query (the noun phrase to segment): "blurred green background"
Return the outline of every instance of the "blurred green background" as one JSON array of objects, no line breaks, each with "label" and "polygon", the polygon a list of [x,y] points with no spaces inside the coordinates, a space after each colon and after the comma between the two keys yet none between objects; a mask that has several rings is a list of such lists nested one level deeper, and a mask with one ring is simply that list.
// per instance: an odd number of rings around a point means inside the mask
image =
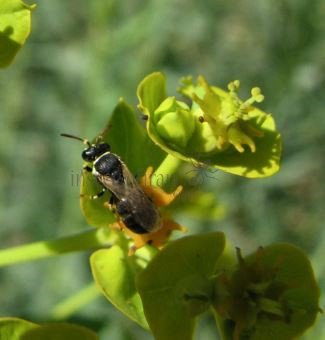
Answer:
[{"label": "blurred green background", "polygon": [[[266,98],[260,107],[274,116],[284,141],[282,168],[277,175],[267,179],[250,180],[219,172],[205,177],[202,185],[213,191],[225,210],[225,218],[217,221],[198,221],[180,213],[177,220],[187,225],[190,233],[212,230],[223,230],[233,243],[246,253],[273,242],[291,242],[301,247],[309,254],[321,288],[325,290],[325,208],[325,171],[324,77],[325,71],[324,19],[325,5],[322,0],[206,1],[183,0],[123,1],[112,0],[70,1],[41,0],[33,14],[32,33],[25,46],[10,67],[0,71],[0,247],[4,248],[79,232],[87,227],[79,208],[78,188],[72,180],[80,171],[80,144],[59,137],[59,133],[65,132],[91,138],[101,130],[120,95],[133,105],[137,103],[135,93],[137,84],[148,73],[159,70],[166,74],[171,95],[181,76],[202,74],[213,84],[223,87],[231,80],[240,79],[242,98],[247,98],[251,87],[260,86]],[[92,281],[88,261],[89,253],[79,253],[0,269],[0,316],[18,316],[37,322],[53,321],[51,313],[56,304],[87,286]],[[67,320],[91,327],[99,333],[102,339],[149,339],[153,338],[114,309],[104,298],[99,297]],[[198,324],[197,339],[216,339],[216,330],[211,316],[207,316]],[[325,328],[320,319],[316,326],[305,335],[304,339],[325,339]]]}]

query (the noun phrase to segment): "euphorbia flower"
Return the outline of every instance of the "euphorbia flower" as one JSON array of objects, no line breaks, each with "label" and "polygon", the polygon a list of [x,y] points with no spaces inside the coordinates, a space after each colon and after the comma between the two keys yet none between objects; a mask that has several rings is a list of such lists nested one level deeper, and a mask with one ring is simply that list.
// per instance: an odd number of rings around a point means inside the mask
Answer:
[{"label": "euphorbia flower", "polygon": [[197,82],[193,84],[192,77],[186,77],[181,80],[181,87],[177,90],[188,99],[186,102],[167,96],[164,75],[157,72],[148,76],[139,84],[137,93],[139,100],[139,108],[148,118],[146,124],[148,135],[156,145],[169,154],[184,161],[215,167],[224,171],[251,178],[266,177],[274,174],[279,168],[282,145],[281,136],[277,131],[273,117],[256,107],[255,104],[263,101],[264,97],[259,88],[254,86],[251,91],[251,97],[244,101],[240,99],[237,92],[241,83],[237,80],[229,83],[227,92],[218,87],[209,85],[203,76],[199,76]]},{"label": "euphorbia flower", "polygon": [[239,153],[245,152],[243,145],[248,145],[252,153],[256,151],[256,146],[254,142],[254,137],[263,137],[264,133],[248,122],[255,117],[250,116],[250,111],[254,110],[253,104],[256,102],[260,103],[265,99],[258,87],[251,89],[251,97],[244,102],[238,97],[237,92],[241,83],[237,80],[228,84],[229,93],[225,97],[218,96],[201,75],[198,79],[198,87],[202,88],[204,93],[202,99],[195,91],[189,94],[194,102],[198,104],[202,112],[200,119],[202,123],[206,122],[210,126],[212,134],[216,139],[216,145],[219,150],[225,150],[232,144]]}]

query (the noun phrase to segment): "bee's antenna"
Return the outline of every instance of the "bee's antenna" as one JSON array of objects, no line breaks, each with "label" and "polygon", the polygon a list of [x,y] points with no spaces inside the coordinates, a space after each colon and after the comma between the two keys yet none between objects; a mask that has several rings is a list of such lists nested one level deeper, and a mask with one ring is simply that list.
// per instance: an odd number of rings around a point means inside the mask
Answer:
[{"label": "bee's antenna", "polygon": [[82,142],[90,147],[91,146],[90,142],[86,139],[81,138],[70,134],[62,133],[59,135],[65,137],[78,140]]}]

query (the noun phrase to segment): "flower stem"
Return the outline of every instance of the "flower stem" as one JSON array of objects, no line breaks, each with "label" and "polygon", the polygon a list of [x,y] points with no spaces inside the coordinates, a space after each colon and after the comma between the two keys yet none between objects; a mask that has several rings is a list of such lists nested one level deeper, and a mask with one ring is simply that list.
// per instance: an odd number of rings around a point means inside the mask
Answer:
[{"label": "flower stem", "polygon": [[100,292],[97,286],[93,283],[92,283],[72,296],[61,302],[57,304],[54,308],[52,312],[52,317],[56,320],[64,320],[83,308],[86,305],[99,296],[100,296]]},{"label": "flower stem", "polygon": [[169,154],[168,154],[153,174],[151,178],[151,184],[154,186],[161,186],[161,183],[166,184],[171,180],[171,178],[176,171],[179,167],[181,163],[181,160]]},{"label": "flower stem", "polygon": [[115,241],[114,237],[115,233],[111,232],[108,228],[95,228],[85,232],[49,241],[42,241],[23,245],[2,250],[0,250],[0,267],[44,258],[59,255],[70,252],[79,251],[110,245]]}]

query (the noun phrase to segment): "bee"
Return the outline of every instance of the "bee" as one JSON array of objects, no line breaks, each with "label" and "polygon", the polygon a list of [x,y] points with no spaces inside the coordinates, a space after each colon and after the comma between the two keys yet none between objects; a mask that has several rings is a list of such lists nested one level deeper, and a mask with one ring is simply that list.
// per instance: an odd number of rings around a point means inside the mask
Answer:
[{"label": "bee", "polygon": [[126,227],[135,233],[140,234],[144,234],[154,232],[160,229],[162,225],[160,213],[152,201],[145,193],[139,184],[120,157],[110,151],[110,147],[108,143],[102,142],[92,144],[86,139],[63,133],[61,136],[75,139],[81,141],[87,146],[82,152],[81,156],[84,161],[92,166],[86,165],[82,169],[92,173],[102,187],[102,191],[96,195],[89,197],[95,199],[101,196],[107,191],[111,192],[111,197],[109,202],[111,206]]}]

